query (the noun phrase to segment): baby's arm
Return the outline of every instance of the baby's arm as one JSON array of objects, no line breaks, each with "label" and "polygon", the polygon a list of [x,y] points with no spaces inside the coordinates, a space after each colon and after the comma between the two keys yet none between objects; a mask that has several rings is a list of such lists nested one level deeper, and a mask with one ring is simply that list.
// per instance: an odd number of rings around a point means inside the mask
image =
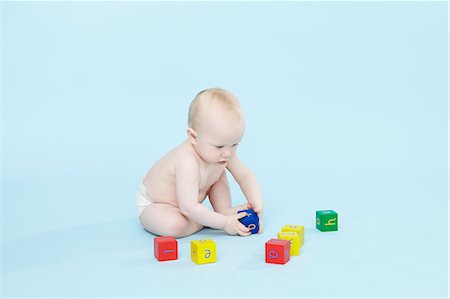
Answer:
[{"label": "baby's arm", "polygon": [[238,211],[243,210],[249,209],[251,207],[248,203],[234,207],[231,206],[231,195],[229,185],[227,178],[226,171],[224,170],[217,182],[212,186],[208,194],[211,204],[216,212],[220,213],[224,215],[235,215]]},{"label": "baby's arm", "polygon": [[236,154],[234,157],[228,161],[227,168],[233,176],[236,181],[239,185],[242,191],[250,204],[252,209],[257,213],[260,218],[260,233],[262,230],[262,224],[261,219],[263,215],[263,211],[264,207],[262,195],[260,188],[258,184],[255,176],[251,170],[240,161]]},{"label": "baby's arm", "polygon": [[237,220],[247,215],[246,213],[242,213],[235,215],[227,216],[214,212],[198,202],[199,190],[198,192],[199,180],[199,168],[198,163],[194,158],[185,158],[185,159],[178,161],[176,168],[175,167],[176,190],[180,211],[187,217],[205,226],[223,230],[229,234],[234,235],[234,234],[247,235],[249,234],[249,230]]}]

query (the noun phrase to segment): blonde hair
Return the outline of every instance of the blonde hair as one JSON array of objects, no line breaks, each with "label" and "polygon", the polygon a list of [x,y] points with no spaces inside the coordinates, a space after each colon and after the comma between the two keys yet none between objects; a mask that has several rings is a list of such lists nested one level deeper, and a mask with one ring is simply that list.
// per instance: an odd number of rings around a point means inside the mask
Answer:
[{"label": "blonde hair", "polygon": [[195,129],[198,124],[199,116],[206,107],[217,106],[224,110],[223,111],[231,114],[239,120],[243,120],[244,116],[239,102],[237,98],[231,93],[221,88],[210,88],[199,92],[192,101],[190,105],[188,119],[188,127]]}]

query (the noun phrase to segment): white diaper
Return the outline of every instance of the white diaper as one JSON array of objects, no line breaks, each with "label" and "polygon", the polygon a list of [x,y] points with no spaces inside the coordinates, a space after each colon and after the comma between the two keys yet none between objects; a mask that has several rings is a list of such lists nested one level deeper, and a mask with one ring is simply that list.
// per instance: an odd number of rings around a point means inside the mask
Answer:
[{"label": "white diaper", "polygon": [[145,207],[153,203],[146,193],[146,189],[142,181],[141,182],[139,185],[138,190],[136,194],[136,203],[138,210],[138,216],[140,217]]}]

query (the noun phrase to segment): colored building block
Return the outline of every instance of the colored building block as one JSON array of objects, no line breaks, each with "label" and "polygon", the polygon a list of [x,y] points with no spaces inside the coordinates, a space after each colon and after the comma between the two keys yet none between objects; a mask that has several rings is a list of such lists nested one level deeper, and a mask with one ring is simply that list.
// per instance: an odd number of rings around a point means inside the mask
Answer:
[{"label": "colored building block", "polygon": [[215,263],[216,261],[216,246],[215,242],[209,239],[205,239],[207,240],[195,240],[191,241],[191,260],[197,264]]},{"label": "colored building block", "polygon": [[299,235],[300,243],[300,247],[304,245],[304,226],[288,224],[284,226],[283,226],[281,230],[283,232],[295,232]]},{"label": "colored building block", "polygon": [[168,236],[161,236],[163,237],[158,237],[154,238],[154,254],[157,260],[159,261],[176,260],[178,257],[178,246],[177,241],[175,238]]},{"label": "colored building block", "polygon": [[242,210],[237,212],[239,213],[244,212],[248,213],[246,214],[248,215],[238,220],[242,223],[248,228],[250,229],[252,234],[257,234],[259,230],[259,218],[257,214],[255,213],[253,209],[250,209],[246,210]]},{"label": "colored building block", "polygon": [[290,255],[292,256],[296,256],[300,255],[300,238],[297,232],[279,232],[278,235],[278,239],[282,240],[286,240],[290,242]]},{"label": "colored building block", "polygon": [[319,211],[316,211],[316,228],[323,232],[330,231],[337,231],[338,229],[338,215],[335,211],[331,210],[323,210]]},{"label": "colored building block", "polygon": [[271,239],[265,243],[265,247],[266,257],[265,259],[266,263],[284,264],[287,263],[290,259],[290,242],[286,240],[272,239]]}]

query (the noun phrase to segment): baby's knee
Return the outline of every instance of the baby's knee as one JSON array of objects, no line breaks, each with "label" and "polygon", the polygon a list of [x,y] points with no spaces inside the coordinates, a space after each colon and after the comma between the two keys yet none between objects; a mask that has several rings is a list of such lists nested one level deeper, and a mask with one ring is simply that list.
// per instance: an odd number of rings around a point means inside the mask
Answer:
[{"label": "baby's knee", "polygon": [[189,232],[189,221],[186,219],[181,218],[177,218],[176,220],[167,225],[167,230],[169,233],[168,235],[175,237],[175,238],[182,237],[189,235],[188,230]]}]

